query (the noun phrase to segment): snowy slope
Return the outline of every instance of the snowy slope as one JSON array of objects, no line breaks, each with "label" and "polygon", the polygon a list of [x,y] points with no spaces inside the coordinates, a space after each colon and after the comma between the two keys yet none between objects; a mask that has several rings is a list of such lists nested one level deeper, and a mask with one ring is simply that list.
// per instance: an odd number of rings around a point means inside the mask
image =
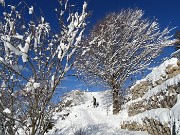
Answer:
[{"label": "snowy slope", "polygon": [[[170,65],[173,67],[177,67],[178,59],[173,58],[162,63],[159,67],[154,68],[150,74],[145,78],[137,82],[135,85],[147,80],[152,83],[153,87],[145,93],[143,97],[130,101],[123,106],[124,110],[121,111],[119,115],[112,115],[112,96],[110,91],[98,92],[82,92],[74,91],[69,94],[64,100],[73,100],[70,106],[60,112],[56,112],[53,118],[56,122],[55,126],[46,135],[77,135],[76,133],[80,132],[84,135],[144,135],[148,134],[147,132],[129,131],[120,129],[121,125],[125,121],[137,122],[142,124],[142,119],[146,117],[156,119],[162,123],[169,123],[171,127],[172,125],[170,124],[176,122],[178,128],[180,124],[180,113],[179,109],[180,101],[180,95],[178,95],[178,99],[176,105],[172,108],[160,108],[149,110],[131,117],[128,116],[128,107],[136,102],[149,98],[157,93],[162,91],[166,91],[167,87],[171,86],[176,85],[180,82],[180,73],[171,78],[167,78],[166,70]],[[93,109],[92,101],[94,96],[99,103],[99,107]],[[160,85],[156,85],[156,81],[162,78],[164,82]],[[134,85],[131,89],[135,87]],[[73,95],[76,93],[77,95]]]},{"label": "snowy slope", "polygon": [[[128,109],[130,105],[131,105],[140,101],[144,101],[149,99],[156,95],[156,94],[161,92],[165,92],[167,93],[165,96],[169,94],[170,95],[174,95],[168,91],[170,86],[179,87],[180,81],[180,74],[177,72],[172,78],[168,78],[168,73],[167,71],[168,67],[174,68],[172,67],[178,67],[178,59],[174,58],[170,58],[172,59],[167,60],[158,67],[154,68],[151,73],[147,75],[144,79],[137,81],[135,85],[130,88],[132,89],[137,85],[144,81],[148,81],[147,80],[153,84],[154,87],[150,89],[141,97],[134,100],[131,100],[124,105],[123,107],[126,109]],[[177,96],[177,100],[175,104],[174,104],[172,108],[159,108],[148,110],[130,117],[125,118],[124,121],[132,123],[132,122],[136,122],[140,124],[143,124],[143,119],[147,117],[147,118],[152,119],[150,118],[157,120],[161,123],[163,124],[166,123],[168,124],[168,127],[172,128],[174,125],[175,123],[175,132],[179,135],[180,133],[180,93],[173,93],[176,94]],[[159,79],[163,80],[161,84],[159,85],[154,85],[157,82],[155,81],[161,80]],[[160,99],[158,100],[162,100],[165,98],[163,97],[156,97]],[[179,71],[179,68],[175,68],[178,69]]]},{"label": "snowy slope", "polygon": [[[111,106],[109,108],[108,107],[107,101],[103,101],[109,97],[105,97],[109,91],[105,91],[107,92],[84,92],[86,99],[85,98],[85,103],[69,108],[67,112],[63,111],[64,112],[58,112],[54,114],[54,119],[58,120],[55,126],[51,131],[49,131],[47,135],[73,135],[79,131],[85,132],[86,134],[87,135],[145,135],[148,133],[142,132],[135,132],[123,130],[120,129],[120,124],[122,120],[126,117],[127,117],[127,112],[121,112],[121,114],[117,115],[116,116],[112,115]],[[97,100],[98,103],[99,101],[99,107],[95,108],[94,109],[92,103],[93,95]],[[63,121],[61,117],[60,116],[64,113],[66,113],[69,112],[69,115]],[[109,110],[107,114],[107,111],[107,107],[108,108]]]}]

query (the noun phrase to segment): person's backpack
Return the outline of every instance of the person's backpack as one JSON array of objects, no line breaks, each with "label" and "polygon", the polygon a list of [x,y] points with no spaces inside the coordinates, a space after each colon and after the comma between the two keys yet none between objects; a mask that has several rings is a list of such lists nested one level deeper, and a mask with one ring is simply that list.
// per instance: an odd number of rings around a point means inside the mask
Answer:
[{"label": "person's backpack", "polygon": [[97,102],[96,105],[97,108],[99,106],[99,102]]}]

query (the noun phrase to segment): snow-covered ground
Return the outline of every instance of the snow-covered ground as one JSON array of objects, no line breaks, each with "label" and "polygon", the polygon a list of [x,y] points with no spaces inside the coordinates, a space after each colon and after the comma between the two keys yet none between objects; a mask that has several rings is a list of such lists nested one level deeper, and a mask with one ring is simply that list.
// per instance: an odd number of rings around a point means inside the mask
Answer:
[{"label": "snow-covered ground", "polygon": [[[56,112],[53,118],[56,122],[55,126],[46,135],[81,135],[83,132],[83,135],[146,135],[149,133],[145,132],[132,131],[122,130],[120,127],[123,121],[134,121],[138,123],[142,124],[142,119],[146,117],[156,119],[162,123],[169,123],[170,128],[175,121],[177,133],[179,133],[180,117],[179,104],[180,106],[180,94],[177,95],[177,103],[171,108],[162,108],[152,109],[128,118],[128,106],[143,99],[146,99],[159,92],[163,91],[167,91],[167,87],[170,86],[177,85],[180,81],[180,74],[178,74],[173,77],[168,79],[165,79],[163,83],[159,85],[156,85],[151,89],[146,92],[142,98],[135,99],[128,102],[123,106],[124,109],[117,115],[112,115],[112,96],[110,91],[98,92],[83,92],[73,91],[68,95],[66,100],[73,100],[74,104],[72,103],[73,106],[66,109],[60,112]],[[165,76],[167,78],[166,70],[168,66],[175,67],[179,65],[177,65],[178,59],[173,58],[162,63],[159,67],[154,68],[150,74],[145,78],[141,80],[137,81],[136,85],[143,81],[150,81],[154,85],[157,80],[162,79],[162,76]],[[93,95],[97,100],[99,102],[99,106],[95,108],[93,106]],[[66,119],[62,119],[62,116],[68,114],[67,116],[63,116]],[[135,87],[134,85],[131,89]]]},{"label": "snow-covered ground", "polygon": [[[82,131],[83,132],[87,135],[145,135],[148,133],[144,132],[128,131],[120,129],[120,124],[123,119],[127,117],[127,112],[125,111],[122,112],[118,115],[112,115],[112,111],[110,106],[108,113],[107,112],[107,107],[104,103],[105,97],[104,98],[105,92],[84,92],[85,98],[85,103],[80,105],[69,108],[70,109],[69,114],[65,119],[66,120],[62,120],[62,117],[59,116],[68,112],[62,111],[64,112],[59,112],[54,115],[54,119],[58,120],[56,124],[50,132],[46,135],[73,135],[78,132]],[[95,109],[92,104],[93,96],[97,99],[97,102],[99,102],[99,106]]]}]

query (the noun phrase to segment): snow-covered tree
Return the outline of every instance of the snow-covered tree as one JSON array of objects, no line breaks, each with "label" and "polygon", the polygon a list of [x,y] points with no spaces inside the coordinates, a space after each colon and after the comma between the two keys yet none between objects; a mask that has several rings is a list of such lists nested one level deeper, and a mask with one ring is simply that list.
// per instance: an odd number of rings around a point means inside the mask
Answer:
[{"label": "snow-covered tree", "polygon": [[180,40],[180,30],[176,31],[176,32],[174,36],[176,39]]},{"label": "snow-covered tree", "polygon": [[55,34],[50,25],[44,16],[38,17],[33,6],[28,7],[28,6],[25,2],[21,2],[14,6],[12,5],[5,6],[4,1],[3,4],[5,10],[1,18],[0,31],[0,108],[0,118],[3,125],[3,134],[17,134],[21,132],[21,134],[28,134],[32,135],[39,134],[44,134],[48,125],[51,113],[49,113],[52,109],[51,102],[57,88],[66,74],[73,64],[73,56],[81,41],[81,38],[86,25],[85,20],[87,16],[86,9],[87,5],[85,1],[81,12],[68,13],[68,0],[59,0],[59,10],[55,10],[58,17],[54,19],[60,22],[60,31]]},{"label": "snow-covered tree", "polygon": [[173,43],[169,39],[173,36],[169,36],[171,29],[167,28],[163,30],[159,27],[157,20],[146,19],[143,17],[144,13],[142,10],[136,9],[125,9],[118,13],[112,13],[108,15],[102,20],[94,26],[88,37],[85,39],[81,45],[82,51],[77,56],[75,65],[78,70],[78,75],[82,77],[85,80],[92,84],[95,83],[106,84],[112,89],[113,93],[113,114],[117,114],[121,107],[119,103],[119,99],[123,99],[120,97],[122,96],[121,91],[125,81],[129,78],[129,76],[140,71],[148,66],[154,58],[156,58],[160,53],[163,47],[167,46]]}]

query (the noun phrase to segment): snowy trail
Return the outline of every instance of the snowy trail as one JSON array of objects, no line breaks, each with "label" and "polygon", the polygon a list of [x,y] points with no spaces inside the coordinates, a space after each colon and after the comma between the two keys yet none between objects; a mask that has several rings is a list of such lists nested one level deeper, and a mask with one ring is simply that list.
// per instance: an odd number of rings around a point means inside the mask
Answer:
[{"label": "snowy trail", "polygon": [[[87,135],[147,135],[147,133],[143,132],[133,132],[122,130],[120,128],[120,122],[122,118],[119,116],[115,115],[115,116],[110,114],[110,115],[107,116],[107,113],[103,105],[103,101],[102,94],[98,92],[87,92],[86,95],[86,99],[84,104],[77,106],[72,107],[70,115],[64,120],[58,119],[58,121],[56,125],[47,135],[74,135],[80,129],[82,129],[86,134]],[[98,103],[99,101],[99,107],[95,108],[93,107],[92,103],[93,95],[97,100]]]},{"label": "snowy trail", "polygon": [[81,119],[83,119],[85,123],[86,122],[93,124],[97,124],[97,122],[94,118],[93,116],[92,118],[92,112],[85,108],[79,108]]}]

